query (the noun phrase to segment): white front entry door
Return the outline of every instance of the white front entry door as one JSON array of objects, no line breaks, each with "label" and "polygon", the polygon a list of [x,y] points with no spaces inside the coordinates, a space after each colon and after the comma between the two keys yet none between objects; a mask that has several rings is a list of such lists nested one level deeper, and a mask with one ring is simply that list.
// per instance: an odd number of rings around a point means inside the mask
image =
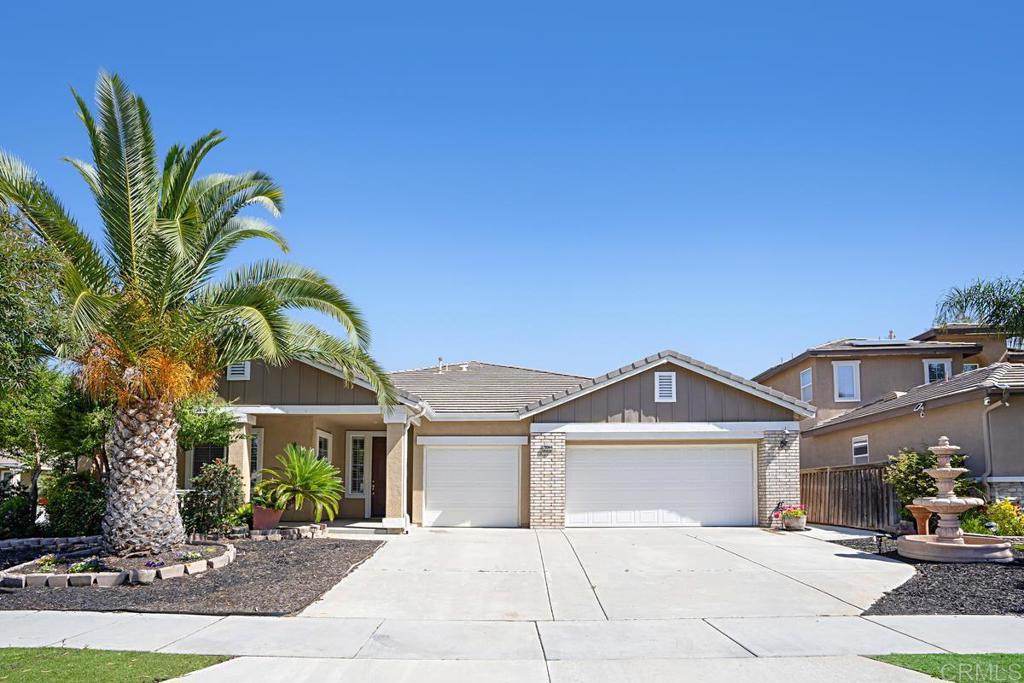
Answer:
[{"label": "white front entry door", "polygon": [[520,446],[495,445],[491,446],[426,446],[424,450],[424,526],[495,527],[519,527],[519,488]]},{"label": "white front entry door", "polygon": [[566,527],[747,526],[756,524],[755,507],[755,461],[753,445],[692,445],[569,446],[567,451],[566,492]]}]

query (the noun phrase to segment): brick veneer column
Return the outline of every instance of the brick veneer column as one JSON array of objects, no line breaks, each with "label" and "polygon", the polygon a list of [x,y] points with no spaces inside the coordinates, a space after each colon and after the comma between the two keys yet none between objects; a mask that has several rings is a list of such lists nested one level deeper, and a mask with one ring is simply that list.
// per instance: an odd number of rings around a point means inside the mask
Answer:
[{"label": "brick veneer column", "polygon": [[532,433],[530,439],[530,528],[563,528],[565,523],[565,486],[566,454],[565,435],[561,433]]},{"label": "brick veneer column", "polygon": [[780,447],[780,443],[784,436],[784,431],[767,431],[758,444],[757,460],[758,494],[758,517],[760,526],[772,526],[771,513],[779,501],[784,501],[788,504],[798,504],[800,500],[800,452],[799,433],[793,431],[787,436],[788,443],[785,448]]}]

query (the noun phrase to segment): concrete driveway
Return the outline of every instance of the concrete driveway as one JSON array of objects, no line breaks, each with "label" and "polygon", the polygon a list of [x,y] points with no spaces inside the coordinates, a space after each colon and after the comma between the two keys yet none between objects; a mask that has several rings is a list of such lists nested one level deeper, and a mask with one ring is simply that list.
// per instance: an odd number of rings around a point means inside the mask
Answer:
[{"label": "concrete driveway", "polygon": [[913,567],[800,535],[771,532],[754,528],[677,528],[673,529],[574,529],[562,531],[507,529],[415,529],[406,536],[393,538],[373,557],[304,612],[302,616],[394,620],[497,621],[577,621],[703,619],[858,615],[884,593],[913,576]]}]

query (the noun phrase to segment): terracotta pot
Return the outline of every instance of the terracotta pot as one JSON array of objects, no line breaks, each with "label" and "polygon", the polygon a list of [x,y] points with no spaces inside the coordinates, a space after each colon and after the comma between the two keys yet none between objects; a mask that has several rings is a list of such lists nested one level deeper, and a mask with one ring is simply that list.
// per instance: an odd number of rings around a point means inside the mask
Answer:
[{"label": "terracotta pot", "polygon": [[806,529],[806,516],[802,516],[798,517],[784,517],[782,518],[784,529],[792,531],[802,531]]},{"label": "terracotta pot", "polygon": [[269,530],[277,528],[283,514],[284,510],[263,507],[255,505],[253,507],[253,530]]}]

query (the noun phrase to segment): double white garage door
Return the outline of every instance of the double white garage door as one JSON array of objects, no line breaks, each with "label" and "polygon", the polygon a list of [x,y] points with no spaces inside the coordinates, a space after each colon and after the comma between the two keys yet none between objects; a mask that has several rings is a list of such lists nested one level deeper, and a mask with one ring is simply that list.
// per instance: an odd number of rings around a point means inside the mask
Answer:
[{"label": "double white garage door", "polygon": [[[590,446],[569,446],[567,450],[566,481],[566,527],[742,526],[756,524],[754,447],[743,445]],[[519,527],[520,453],[519,446],[494,446],[450,447],[430,446],[425,449],[424,512],[423,523],[427,526],[470,526]]]}]

